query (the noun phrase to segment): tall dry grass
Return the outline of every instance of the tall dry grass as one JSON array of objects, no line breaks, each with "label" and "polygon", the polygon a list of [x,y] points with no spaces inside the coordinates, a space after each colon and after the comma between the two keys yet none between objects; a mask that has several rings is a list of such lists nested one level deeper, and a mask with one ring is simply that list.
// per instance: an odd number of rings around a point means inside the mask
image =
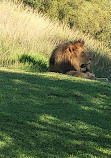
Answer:
[{"label": "tall dry grass", "polygon": [[24,8],[23,4],[12,3],[10,0],[3,0],[5,1],[0,1],[0,50],[0,57],[1,65],[4,66],[9,65],[9,63],[18,63],[18,57],[24,54],[33,55],[31,56],[43,55],[48,61],[49,55],[50,57],[51,52],[55,46],[56,45],[62,41],[68,40],[72,40],[83,39],[85,42],[87,47],[94,52],[99,52],[108,57],[111,56],[111,51],[105,44],[95,40],[88,35],[87,36],[82,33],[78,30],[77,29],[73,30],[72,30],[56,21],[50,21],[49,18],[39,14],[30,8],[26,6]]}]

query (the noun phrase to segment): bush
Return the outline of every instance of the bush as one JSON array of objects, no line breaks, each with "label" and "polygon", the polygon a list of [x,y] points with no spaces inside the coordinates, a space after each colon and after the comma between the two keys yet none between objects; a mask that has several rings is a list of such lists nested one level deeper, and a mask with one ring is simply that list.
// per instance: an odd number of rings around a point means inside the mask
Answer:
[{"label": "bush", "polygon": [[111,35],[110,22],[111,18],[110,5],[108,0],[78,0],[69,1],[71,0],[59,0],[61,1],[55,0],[23,0],[24,3],[29,5],[35,9],[39,10],[37,11],[48,15],[52,19],[57,19],[62,22],[64,22],[71,28],[77,28],[81,30],[83,32],[92,35],[93,37],[102,41],[106,41],[109,45],[111,45],[110,41],[111,39]]},{"label": "bush", "polygon": [[40,56],[36,57],[38,56],[34,57],[31,57],[33,56],[23,54],[20,58],[19,56],[19,62],[24,64],[23,68],[25,68],[27,70],[31,70],[32,71],[33,70],[37,72],[44,72],[48,71],[48,61],[45,60],[45,58],[43,58]]}]

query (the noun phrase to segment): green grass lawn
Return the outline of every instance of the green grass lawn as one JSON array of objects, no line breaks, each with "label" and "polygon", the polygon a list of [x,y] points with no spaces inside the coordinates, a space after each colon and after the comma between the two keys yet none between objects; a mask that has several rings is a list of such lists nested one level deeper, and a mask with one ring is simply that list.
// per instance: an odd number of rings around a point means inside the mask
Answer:
[{"label": "green grass lawn", "polygon": [[74,157],[83,158],[110,158],[111,156],[111,84],[102,82],[93,81],[82,79],[72,77],[54,73],[28,73],[19,71],[4,69],[1,68],[0,71],[0,158],[70,158]]}]

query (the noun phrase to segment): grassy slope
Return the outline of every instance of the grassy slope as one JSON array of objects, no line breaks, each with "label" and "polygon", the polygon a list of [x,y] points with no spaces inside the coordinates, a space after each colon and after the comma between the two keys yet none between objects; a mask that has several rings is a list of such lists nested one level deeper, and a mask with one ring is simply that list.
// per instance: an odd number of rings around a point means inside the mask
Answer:
[{"label": "grassy slope", "polygon": [[25,158],[48,157],[52,158],[56,157],[76,157],[80,158],[87,157],[92,157],[105,158],[111,157],[111,89],[111,84],[108,83],[86,80],[72,77],[54,73],[26,73],[18,71],[7,70],[3,68],[4,69],[0,69],[0,158]]}]

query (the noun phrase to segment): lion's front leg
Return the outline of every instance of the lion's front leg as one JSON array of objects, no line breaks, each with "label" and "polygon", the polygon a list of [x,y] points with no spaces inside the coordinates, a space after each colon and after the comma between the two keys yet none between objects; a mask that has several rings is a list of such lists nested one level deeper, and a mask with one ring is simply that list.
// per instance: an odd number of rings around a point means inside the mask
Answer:
[{"label": "lion's front leg", "polygon": [[109,82],[110,81],[106,78],[96,78],[97,81]]},{"label": "lion's front leg", "polygon": [[90,76],[87,75],[87,73],[85,73],[77,71],[70,71],[65,74],[68,75],[69,75],[77,77],[85,78],[90,79]]},{"label": "lion's front leg", "polygon": [[97,79],[94,74],[90,73],[91,72],[86,72],[86,73],[90,80],[91,79],[96,80]]},{"label": "lion's front leg", "polygon": [[106,78],[99,78],[95,77],[95,75],[89,72],[86,72],[86,73],[89,77],[91,79],[99,81],[107,82],[110,81]]}]

